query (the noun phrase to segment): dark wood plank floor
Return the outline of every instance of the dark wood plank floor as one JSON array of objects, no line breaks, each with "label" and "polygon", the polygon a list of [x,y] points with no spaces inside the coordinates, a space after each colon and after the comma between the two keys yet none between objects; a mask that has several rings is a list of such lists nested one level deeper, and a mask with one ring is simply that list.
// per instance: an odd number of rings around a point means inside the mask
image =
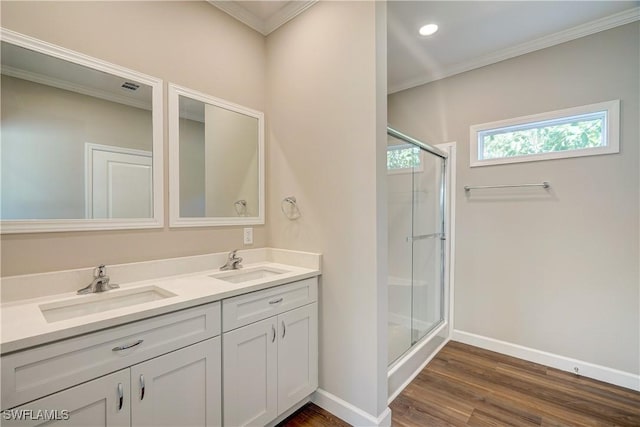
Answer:
[{"label": "dark wood plank floor", "polygon": [[349,427],[350,425],[339,418],[312,403],[308,403],[278,425],[277,427],[299,427],[303,426],[322,427]]},{"label": "dark wood plank floor", "polygon": [[[392,425],[397,427],[420,426],[540,426],[544,427],[557,426],[640,426],[640,393],[544,366],[455,342],[449,342],[416,378],[390,405],[392,412]],[[349,425],[313,404],[308,404],[279,425],[290,427],[307,426],[326,427],[335,426],[341,427]]]}]

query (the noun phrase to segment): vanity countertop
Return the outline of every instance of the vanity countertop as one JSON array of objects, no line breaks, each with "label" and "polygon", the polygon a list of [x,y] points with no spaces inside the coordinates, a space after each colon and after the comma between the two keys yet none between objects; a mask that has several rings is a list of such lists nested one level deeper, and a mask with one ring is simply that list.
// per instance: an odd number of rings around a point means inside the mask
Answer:
[{"label": "vanity countertop", "polygon": [[[320,274],[319,263],[316,269],[281,263],[263,261],[245,264],[240,272],[263,268],[281,270],[285,272],[266,277],[247,280],[241,283],[233,283],[210,276],[224,274],[218,269],[214,269],[120,284],[120,288],[100,293],[81,295],[71,292],[3,303],[0,307],[1,327],[0,348],[2,354],[16,351],[66,338],[115,326],[247,293],[317,276]],[[141,288],[156,289],[158,292],[173,296],[151,301],[61,320],[47,321],[42,311],[42,306],[53,307],[60,304],[84,300],[99,304],[120,295],[134,293]]]}]

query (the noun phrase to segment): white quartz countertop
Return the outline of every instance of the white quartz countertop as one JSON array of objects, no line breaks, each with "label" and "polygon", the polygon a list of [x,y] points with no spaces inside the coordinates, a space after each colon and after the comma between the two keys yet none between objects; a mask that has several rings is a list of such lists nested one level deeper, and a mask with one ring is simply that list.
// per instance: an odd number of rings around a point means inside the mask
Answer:
[{"label": "white quartz countertop", "polygon": [[[120,288],[101,293],[78,295],[74,292],[70,292],[4,303],[0,305],[1,330],[0,343],[0,352],[4,354],[95,331],[211,302],[320,275],[320,269],[309,268],[274,262],[255,262],[244,265],[240,272],[261,267],[271,268],[286,271],[279,274],[238,283],[231,283],[211,276],[223,273],[218,269],[209,270],[120,284]],[[47,321],[41,310],[42,305],[53,305],[84,300],[94,302],[107,301],[119,293],[126,294],[137,288],[149,288],[151,285],[161,292],[167,292],[175,295],[166,298],[108,310],[63,320]]]}]

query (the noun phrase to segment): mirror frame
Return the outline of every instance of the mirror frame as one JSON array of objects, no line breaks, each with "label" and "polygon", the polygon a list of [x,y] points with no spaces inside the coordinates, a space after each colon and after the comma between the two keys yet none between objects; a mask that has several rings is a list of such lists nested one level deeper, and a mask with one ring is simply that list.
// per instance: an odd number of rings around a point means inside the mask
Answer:
[{"label": "mirror frame", "polygon": [[[169,83],[168,88],[169,153],[169,183],[170,203],[169,210],[170,216],[169,223],[170,227],[231,226],[238,225],[263,225],[265,221],[265,190],[264,119],[264,113],[259,111],[250,109],[207,94]],[[180,210],[179,129],[179,96],[186,97],[258,119],[258,216],[248,217],[180,217]]]},{"label": "mirror frame", "polygon": [[164,227],[163,152],[163,83],[161,79],[150,76],[95,58],[18,33],[4,28],[0,28],[0,40],[18,46],[103,72],[119,76],[125,79],[131,79],[152,87],[152,153],[153,217],[148,218],[104,219],[67,219],[33,220],[29,219],[19,220],[0,220],[0,234],[47,232],[135,229],[158,228]]}]

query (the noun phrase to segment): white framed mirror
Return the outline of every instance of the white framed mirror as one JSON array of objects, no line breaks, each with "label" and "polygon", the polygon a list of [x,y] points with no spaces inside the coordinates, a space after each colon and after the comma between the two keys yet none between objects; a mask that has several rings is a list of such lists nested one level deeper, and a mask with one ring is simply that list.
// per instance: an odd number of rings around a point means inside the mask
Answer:
[{"label": "white framed mirror", "polygon": [[242,225],[264,224],[264,113],[170,83],[168,88],[169,108],[170,227]]},{"label": "white framed mirror", "polygon": [[5,29],[1,29],[1,145],[0,232],[15,233],[152,228],[163,227],[163,107],[162,80]]}]

